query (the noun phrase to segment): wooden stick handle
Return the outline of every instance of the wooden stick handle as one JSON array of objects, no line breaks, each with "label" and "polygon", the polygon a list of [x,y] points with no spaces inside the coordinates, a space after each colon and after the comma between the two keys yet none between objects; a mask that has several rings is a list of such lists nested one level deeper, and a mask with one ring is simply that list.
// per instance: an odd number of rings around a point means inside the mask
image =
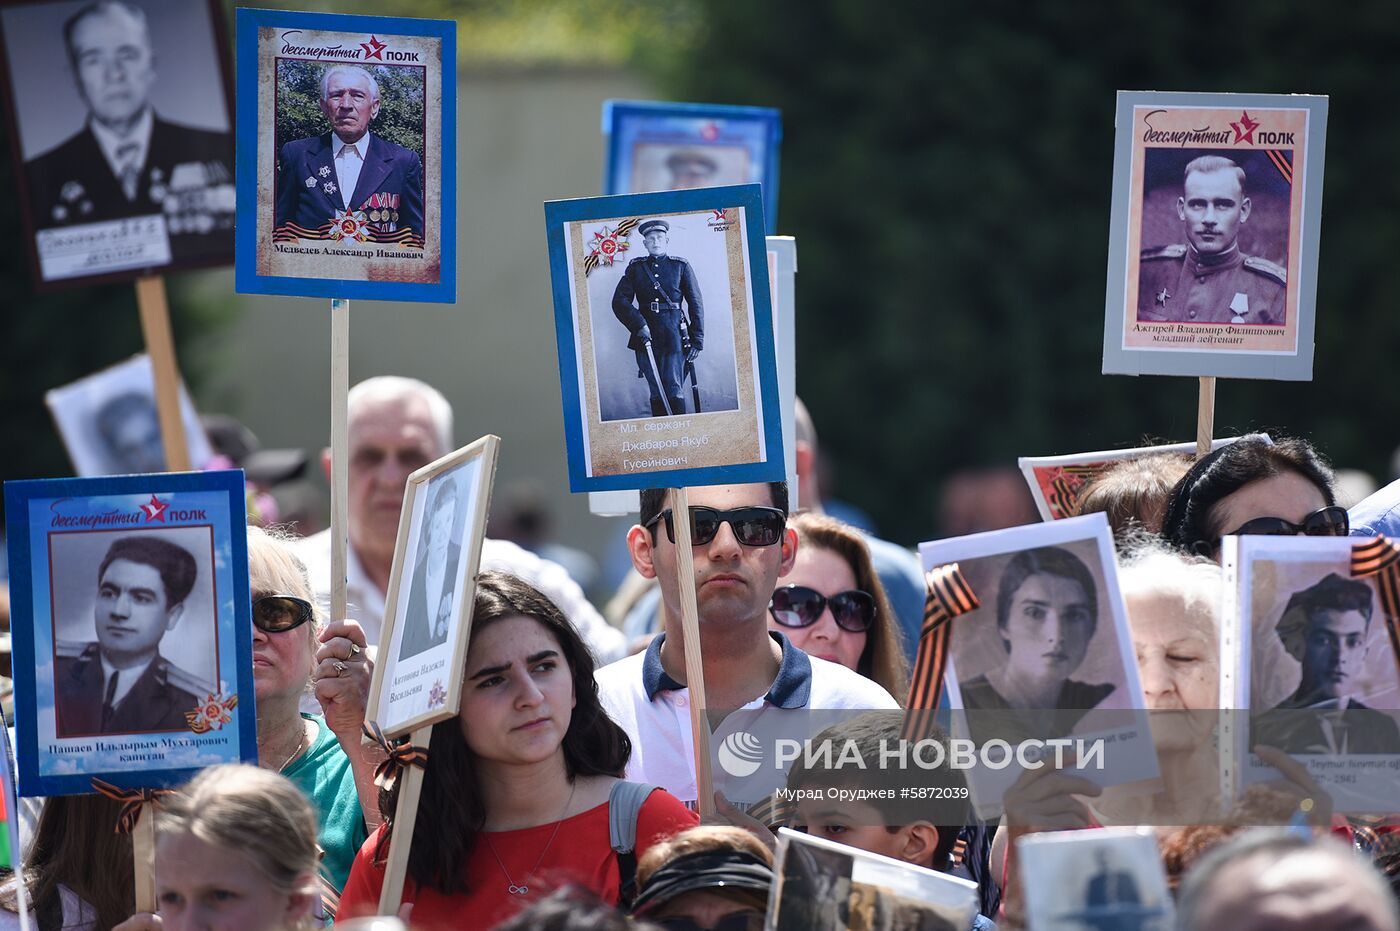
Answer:
[{"label": "wooden stick handle", "polygon": [[331,513],[331,583],[330,602],[331,620],[343,620],[347,613],[348,511],[348,472],[349,300],[333,299],[331,323]]},{"label": "wooden stick handle", "polygon": [[1213,443],[1216,378],[1212,376],[1199,377],[1198,419],[1197,424],[1197,458],[1203,457],[1209,453]]},{"label": "wooden stick handle", "polygon": [[[398,776],[402,780],[392,824],[392,832],[377,914],[390,917],[396,916],[401,904],[413,832],[415,827],[425,770],[417,766],[410,766]],[[410,739],[413,745],[430,750],[431,725],[413,731]]]},{"label": "wooden stick handle", "polygon": [[715,812],[713,780],[711,768],[710,729],[706,713],[707,702],[705,694],[693,555],[688,514],[688,491],[684,488],[676,488],[670,493],[677,560],[678,585],[681,601],[681,618],[687,683],[694,750],[698,808],[702,820],[712,820]]},{"label": "wooden stick handle", "polygon": [[155,882],[154,878],[155,818],[155,805],[149,802],[141,804],[141,811],[132,830],[133,856],[133,865],[135,884],[135,912],[140,913],[156,912]]},{"label": "wooden stick handle", "polygon": [[167,471],[188,471],[192,468],[180,409],[179,392],[180,379],[176,362],[164,280],[161,275],[136,278],[136,295],[143,334],[154,372],[155,396]]}]

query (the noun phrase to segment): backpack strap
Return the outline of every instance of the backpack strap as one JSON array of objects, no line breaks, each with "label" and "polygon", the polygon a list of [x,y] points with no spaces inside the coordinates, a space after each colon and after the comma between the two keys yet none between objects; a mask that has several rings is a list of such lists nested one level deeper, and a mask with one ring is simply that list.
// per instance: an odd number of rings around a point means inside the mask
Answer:
[{"label": "backpack strap", "polygon": [[657,786],[645,783],[620,780],[612,786],[609,801],[609,817],[610,845],[617,855],[619,868],[619,894],[618,909],[625,911],[629,908],[636,895],[636,871],[637,859],[635,851],[638,820],[641,807]]}]

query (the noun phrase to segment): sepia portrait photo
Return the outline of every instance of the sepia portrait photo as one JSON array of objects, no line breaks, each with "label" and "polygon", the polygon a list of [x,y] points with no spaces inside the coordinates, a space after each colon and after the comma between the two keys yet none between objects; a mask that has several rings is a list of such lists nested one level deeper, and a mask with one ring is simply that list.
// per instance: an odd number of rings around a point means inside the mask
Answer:
[{"label": "sepia portrait photo", "polygon": [[222,5],[208,0],[66,0],[12,4],[0,8],[0,23],[9,111],[12,116],[27,244],[39,287],[116,280],[146,272],[229,263],[233,258],[234,196],[234,142]]},{"label": "sepia portrait photo", "polygon": [[1119,93],[1109,283],[1106,301],[1105,372],[1133,374],[1185,374],[1297,379],[1310,377],[1324,140],[1327,102],[1323,97],[1271,95]]},{"label": "sepia portrait photo", "polygon": [[[46,393],[45,399],[78,476],[94,476],[162,472],[167,468],[156,404],[154,378],[149,356],[143,354]],[[202,469],[214,455],[189,395],[181,384],[180,405],[190,463],[196,469]]]},{"label": "sepia portrait photo", "polygon": [[455,163],[455,55],[450,25],[427,20],[239,10],[240,135],[252,169],[239,176],[247,227],[240,217],[239,289],[320,295],[324,289],[270,279],[341,279],[351,286],[335,295],[450,301],[454,286],[451,256],[455,211],[451,209],[454,172],[443,168]]},{"label": "sepia portrait photo", "polygon": [[1038,916],[1034,927],[1048,931],[1172,931],[1174,907],[1153,828],[1139,827],[1033,833],[1017,841],[1019,854],[1024,865],[1026,909]]},{"label": "sepia portrait photo", "polygon": [[745,464],[763,470],[782,459],[773,319],[757,185],[547,203],[558,334],[573,488],[595,490],[655,485],[645,474]]}]

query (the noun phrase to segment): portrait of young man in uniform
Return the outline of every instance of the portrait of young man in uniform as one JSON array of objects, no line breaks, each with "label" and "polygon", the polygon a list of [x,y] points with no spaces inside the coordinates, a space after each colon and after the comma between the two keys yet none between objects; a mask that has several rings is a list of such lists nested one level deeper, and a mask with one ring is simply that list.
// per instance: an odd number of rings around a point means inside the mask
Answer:
[{"label": "portrait of young man in uniform", "polygon": [[418,154],[369,131],[381,108],[380,85],[369,69],[347,65],[333,65],[323,72],[320,83],[320,106],[330,128],[323,134],[285,143],[279,153],[274,233],[304,238],[322,238],[339,214],[363,212],[376,241],[391,242],[401,246],[423,248],[424,220],[422,163]]},{"label": "portrait of young man in uniform", "polygon": [[[640,223],[636,230],[642,236],[647,255],[631,259],[617,285],[611,301],[613,313],[629,333],[627,347],[634,352],[639,376],[647,380],[651,416],[668,416],[695,412],[698,390],[693,392],[692,405],[687,407],[683,384],[688,380],[695,385],[695,362],[705,343],[703,302],[695,272],[685,259],[668,254],[670,225],[666,220],[652,219]],[[646,416],[640,410],[633,416]]]},{"label": "portrait of young man in uniform", "polygon": [[[75,11],[62,23],[62,46],[85,113],[81,125],[60,143],[29,158],[24,165],[34,228],[43,230],[155,215],[162,216],[173,262],[231,260],[233,247],[233,134],[194,127],[164,117],[152,102],[153,92],[162,79],[178,88],[194,55],[188,48],[165,48],[162,56],[154,46],[147,14],[141,4],[119,0],[98,0]],[[26,36],[22,21],[12,16],[6,19],[9,49],[48,37]],[[54,117],[31,107],[20,107],[22,137]],[[208,8],[192,2],[184,15],[198,16]],[[204,81],[221,85],[216,56],[211,65],[217,73]],[[172,65],[163,77],[157,66]]]},{"label": "portrait of young man in uniform", "polygon": [[1286,269],[1263,257],[1244,254],[1239,245],[1241,230],[1249,221],[1255,205],[1248,194],[1246,173],[1235,161],[1220,155],[1202,155],[1185,165],[1181,195],[1177,196],[1175,209],[1186,242],[1142,249],[1140,256],[1137,319],[1141,322],[1182,322],[1212,324],[1248,324],[1281,326],[1285,323]]},{"label": "portrait of young man in uniform", "polygon": [[54,687],[57,737],[66,737],[187,730],[186,712],[195,711],[202,698],[200,680],[162,657],[160,647],[167,634],[175,630],[186,613],[186,603],[199,574],[194,554],[152,531],[118,538],[110,545],[97,570],[94,610],[96,641],[88,642],[55,641]]}]

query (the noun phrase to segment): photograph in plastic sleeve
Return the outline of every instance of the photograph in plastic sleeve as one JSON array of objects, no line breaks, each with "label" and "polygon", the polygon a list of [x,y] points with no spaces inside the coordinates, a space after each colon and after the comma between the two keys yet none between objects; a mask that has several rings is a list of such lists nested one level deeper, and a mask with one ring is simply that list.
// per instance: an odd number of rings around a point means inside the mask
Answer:
[{"label": "photograph in plastic sleeve", "polygon": [[1311,380],[1317,263],[1327,98],[1317,96],[1147,93],[1118,93],[1109,286],[1106,301],[1104,372],[1126,374],[1175,374]]},{"label": "photograph in plastic sleeve", "polygon": [[235,196],[233,114],[228,74],[223,4],[188,0],[116,0],[100,3],[53,1],[9,3],[0,8],[0,52],[18,174],[18,200],[36,284],[42,289],[134,278],[142,274],[231,263],[233,256]]},{"label": "photograph in plastic sleeve", "polygon": [[[77,474],[81,477],[161,472],[167,468],[156,403],[154,374],[149,356],[143,354],[46,393],[45,399]],[[191,468],[202,470],[214,454],[188,393],[182,383],[178,395]]]},{"label": "photograph in plastic sleeve", "polygon": [[849,929],[888,931],[911,928],[963,931],[971,926],[977,913],[978,894],[976,884],[950,875],[784,828],[779,830],[773,880],[764,927],[767,931],[842,931]]},{"label": "photograph in plastic sleeve", "polygon": [[122,787],[173,786],[206,765],[256,760],[244,483],[239,471],[7,482],[6,509],[14,617],[33,619],[13,627],[19,788],[23,796],[89,793],[94,775]]},{"label": "photograph in plastic sleeve", "polygon": [[1012,758],[1003,766],[981,764],[970,771],[969,780],[979,816],[1000,811],[1002,794],[1026,768],[1040,768],[1040,756],[1063,746],[1065,769],[1105,787],[1139,783],[1145,792],[1158,774],[1127,618],[1119,588],[1112,540],[1103,514],[1092,515],[920,544],[920,553],[925,571],[955,563],[981,606],[949,621],[944,679],[952,715],[952,736],[972,739],[983,758],[997,762],[1009,752]]},{"label": "photograph in plastic sleeve", "polygon": [[1175,916],[1155,832],[1150,828],[1110,828],[1097,830],[1036,833],[1017,840],[1025,897],[1024,908],[1030,931],[1081,931],[1086,928],[1110,931],[1172,931]]},{"label": "photograph in plastic sleeve", "polygon": [[1279,772],[1250,751],[1257,746],[1276,747],[1307,767],[1308,773],[1331,797],[1335,811],[1364,813],[1390,810],[1396,775],[1400,770],[1400,669],[1397,665],[1395,618],[1388,615],[1375,575],[1352,575],[1353,548],[1371,543],[1361,538],[1244,536],[1224,538],[1223,556],[1227,577],[1234,580],[1225,618],[1237,635],[1225,665],[1227,702],[1249,711],[1247,725],[1243,716],[1235,716],[1231,743],[1238,765],[1237,793],[1257,783],[1278,780]]}]

